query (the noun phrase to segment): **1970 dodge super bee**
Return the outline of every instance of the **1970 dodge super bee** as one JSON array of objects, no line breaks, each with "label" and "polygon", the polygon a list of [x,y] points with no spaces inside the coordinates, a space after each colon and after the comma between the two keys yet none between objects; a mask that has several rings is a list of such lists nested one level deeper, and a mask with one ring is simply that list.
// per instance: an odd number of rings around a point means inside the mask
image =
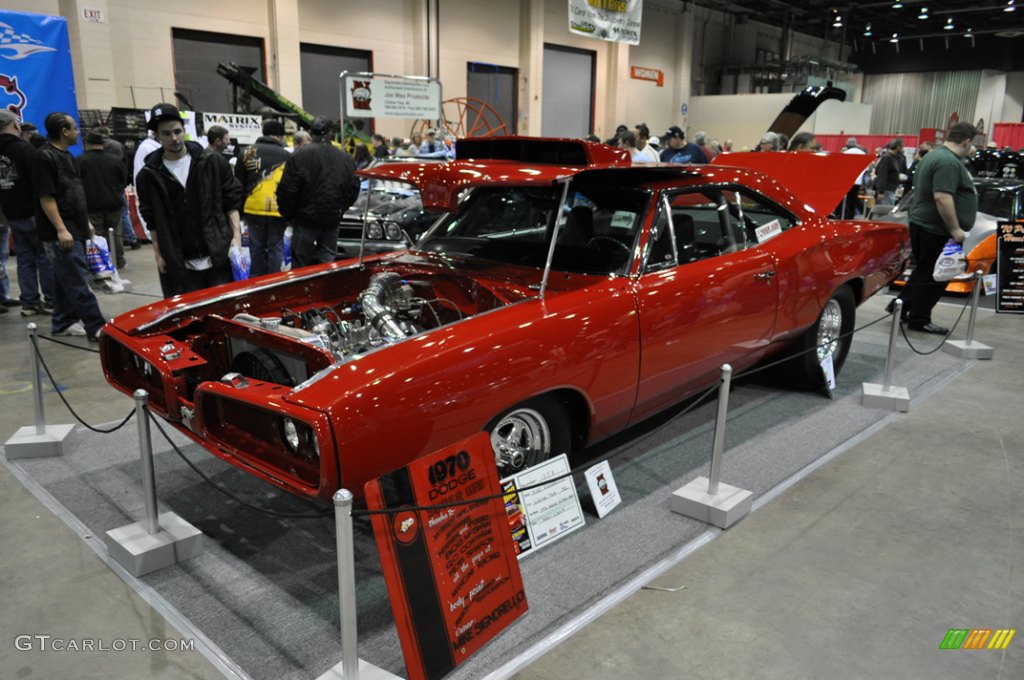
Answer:
[{"label": "1970 dodge super bee", "polygon": [[460,160],[439,164],[402,164],[370,169],[371,177],[417,185],[426,206],[445,213],[410,250],[304,268],[164,300],[120,316],[106,325],[100,341],[106,379],[125,393],[147,389],[150,408],[215,455],[293,494],[325,501],[342,485],[361,495],[364,482],[478,431],[489,431],[500,473],[508,474],[562,452],[577,452],[713,383],[726,361],[739,371],[771,355],[808,349],[788,367],[794,376],[811,385],[821,380],[820,361],[830,354],[838,371],[849,348],[857,305],[899,275],[910,256],[905,225],[827,219],[862,168],[857,156],[786,153],[727,154],[714,165],[625,167],[609,148],[566,140],[510,138],[460,143]]}]

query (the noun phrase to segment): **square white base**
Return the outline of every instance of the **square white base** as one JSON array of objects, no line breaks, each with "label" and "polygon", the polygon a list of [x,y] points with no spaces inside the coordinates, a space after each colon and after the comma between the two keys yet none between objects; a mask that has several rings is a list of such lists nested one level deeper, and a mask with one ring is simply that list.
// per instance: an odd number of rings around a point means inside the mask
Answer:
[{"label": "square white base", "polygon": [[955,341],[946,341],[943,346],[944,351],[960,358],[985,360],[992,359],[994,352],[993,348],[981,343],[975,342],[968,344],[964,341],[957,340]]},{"label": "square white base", "polygon": [[160,531],[151,535],[147,533],[144,520],[106,532],[105,542],[111,557],[134,576],[140,576],[191,558],[203,552],[202,533],[172,511],[158,515]]},{"label": "square white base", "polygon": [[909,412],[910,406],[910,399],[908,390],[904,387],[890,386],[888,390],[884,389],[883,385],[871,383],[862,383],[862,405],[869,408],[876,408],[894,411]]},{"label": "square white base", "polygon": [[748,514],[752,507],[753,492],[719,482],[719,493],[713,496],[708,494],[708,477],[698,477],[674,492],[670,499],[670,509],[674,512],[723,528],[727,528]]},{"label": "square white base", "polygon": [[5,442],[5,455],[8,460],[23,458],[33,458],[59,456],[64,454],[66,449],[74,441],[74,426],[70,424],[47,425],[43,434],[37,434],[35,425],[21,427]]},{"label": "square white base", "polygon": [[[358,665],[358,673],[360,680],[401,680],[400,676],[396,676],[367,662],[360,658]],[[343,673],[342,662],[340,662],[317,678],[317,680],[347,680]]]}]

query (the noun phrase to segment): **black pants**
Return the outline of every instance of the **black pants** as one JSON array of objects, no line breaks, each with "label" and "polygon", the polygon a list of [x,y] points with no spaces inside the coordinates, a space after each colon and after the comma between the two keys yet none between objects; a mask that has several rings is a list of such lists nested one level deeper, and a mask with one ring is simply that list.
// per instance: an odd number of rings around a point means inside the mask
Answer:
[{"label": "black pants", "polygon": [[234,281],[230,263],[222,265],[216,265],[209,269],[199,271],[186,269],[159,275],[162,291],[165,298],[171,297]]},{"label": "black pants", "polygon": [[919,225],[911,223],[909,228],[911,240],[911,248],[915,263],[912,274],[899,295],[905,306],[909,303],[908,323],[912,325],[921,325],[930,323],[932,310],[943,294],[947,282],[936,282],[933,277],[934,266],[949,238],[949,235],[940,235],[927,231]]}]

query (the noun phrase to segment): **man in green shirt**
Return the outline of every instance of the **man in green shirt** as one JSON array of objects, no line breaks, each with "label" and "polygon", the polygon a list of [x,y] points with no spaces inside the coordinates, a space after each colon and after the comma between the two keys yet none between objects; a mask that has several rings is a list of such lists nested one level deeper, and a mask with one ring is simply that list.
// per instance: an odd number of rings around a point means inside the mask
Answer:
[{"label": "man in green shirt", "polygon": [[978,131],[971,123],[962,122],[951,126],[944,143],[928,154],[919,162],[915,177],[909,219],[912,252],[916,263],[913,272],[898,297],[904,302],[904,313],[909,328],[927,333],[947,335],[950,330],[932,323],[931,312],[943,293],[945,282],[936,282],[932,275],[935,264],[944,246],[951,239],[961,244],[974,223],[978,205],[977,193],[972,179],[963,161],[972,151],[972,141]]}]

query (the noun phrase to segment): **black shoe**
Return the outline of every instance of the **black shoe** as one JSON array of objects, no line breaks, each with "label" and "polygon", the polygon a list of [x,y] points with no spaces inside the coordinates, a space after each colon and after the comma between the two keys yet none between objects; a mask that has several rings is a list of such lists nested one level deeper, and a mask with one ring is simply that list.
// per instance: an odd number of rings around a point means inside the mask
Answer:
[{"label": "black shoe", "polygon": [[133,250],[138,250],[142,247],[140,243],[136,242],[132,242],[130,245],[130,249]]},{"label": "black shoe", "polygon": [[98,334],[92,335],[94,334],[87,334],[87,339],[89,343],[98,343],[99,339]]},{"label": "black shoe", "polygon": [[908,324],[908,327],[913,330],[925,333],[941,335],[948,335],[950,331],[946,328],[934,324],[934,323],[929,322],[922,324]]},{"label": "black shoe", "polygon": [[19,300],[11,299],[8,298],[3,300],[0,304],[4,309],[8,308],[20,306],[21,304]]}]

